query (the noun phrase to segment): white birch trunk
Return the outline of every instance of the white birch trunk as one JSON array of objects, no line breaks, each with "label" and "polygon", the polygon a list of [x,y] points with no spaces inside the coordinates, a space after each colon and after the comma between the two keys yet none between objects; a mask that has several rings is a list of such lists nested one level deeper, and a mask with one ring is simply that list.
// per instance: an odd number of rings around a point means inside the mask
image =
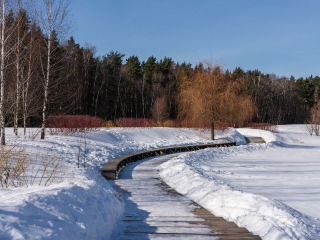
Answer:
[{"label": "white birch trunk", "polygon": [[[23,119],[24,135],[26,135],[26,125],[28,114],[28,103],[27,105],[28,98],[29,82],[31,78],[31,65],[32,53],[30,50],[29,54],[29,58],[28,69],[27,79],[25,84],[23,84],[24,89],[23,90],[24,95],[23,100]],[[31,42],[30,44],[32,44],[32,39]]]},{"label": "white birch trunk", "polygon": [[[17,137],[18,133],[18,119],[19,111],[20,93],[20,30],[19,26],[18,28],[18,36],[17,43],[18,41],[17,50],[16,69],[17,73],[16,74],[16,104],[14,114],[14,132]],[[17,23],[20,25],[20,22]]]},{"label": "white birch trunk", "polygon": [[46,114],[46,110],[48,98],[48,91],[50,76],[50,71],[51,63],[50,65],[51,55],[51,44],[52,40],[51,21],[51,17],[52,7],[49,3],[48,9],[49,7],[48,18],[48,35],[47,48],[48,46],[47,53],[47,72],[45,81],[44,92],[44,98],[42,114],[43,121],[42,122],[41,135],[41,139],[43,139],[45,138],[45,134]]},{"label": "white birch trunk", "polygon": [[5,42],[5,0],[2,0],[2,23],[1,42],[1,66],[0,75],[1,87],[0,106],[0,111],[1,137],[1,145],[5,145],[5,127],[4,106],[4,70],[5,50],[4,51]]}]

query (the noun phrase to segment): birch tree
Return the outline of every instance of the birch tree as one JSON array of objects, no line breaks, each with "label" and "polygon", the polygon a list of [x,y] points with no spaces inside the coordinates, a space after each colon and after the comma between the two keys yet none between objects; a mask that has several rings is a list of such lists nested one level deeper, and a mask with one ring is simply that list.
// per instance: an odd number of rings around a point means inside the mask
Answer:
[{"label": "birch tree", "polygon": [[15,49],[14,53],[16,60],[15,59],[16,77],[16,87],[14,113],[14,131],[15,135],[18,135],[18,124],[20,109],[20,100],[22,93],[22,89],[21,89],[24,79],[24,70],[27,59],[26,56],[26,40],[28,32],[29,25],[28,24],[26,11],[22,7],[21,1],[18,1],[19,7],[19,11],[14,23],[13,39],[14,37],[15,41],[14,49]]},{"label": "birch tree", "polygon": [[66,38],[70,30],[71,23],[68,18],[68,14],[69,0],[40,0],[35,2],[35,12],[37,17],[38,23],[42,30],[45,42],[46,48],[46,62],[42,64],[43,83],[44,91],[44,96],[42,112],[42,120],[41,135],[41,139],[45,139],[45,131],[47,108],[49,87],[52,73],[55,69],[56,65],[51,62],[52,55],[59,46],[53,46],[53,40],[59,38],[60,45]]},{"label": "birch tree", "polygon": [[7,12],[8,4],[10,4],[11,12],[16,9],[17,9],[17,5],[15,5],[15,1],[4,0],[0,0],[0,8],[1,14],[0,12],[1,30],[1,51],[0,62],[1,60],[0,67],[0,89],[1,87],[0,94],[0,121],[1,141],[1,145],[5,145],[5,113],[4,108],[5,80],[5,73],[6,61],[9,54],[13,52],[13,48],[8,48],[7,45],[8,40],[12,34],[13,29],[11,28],[14,26],[7,27],[6,24],[7,19],[9,12],[8,10]]},{"label": "birch tree", "polygon": [[6,10],[6,2],[5,0],[1,0],[1,56],[0,75],[1,86],[0,106],[0,118],[1,130],[0,128],[1,134],[1,145],[5,145],[5,126],[4,107],[4,70],[5,50],[5,30]]},{"label": "birch tree", "polygon": [[39,46],[39,42],[41,39],[41,31],[36,26],[34,22],[30,28],[28,41],[28,45],[27,47],[28,51],[25,58],[27,63],[25,63],[24,76],[21,87],[22,103],[23,126],[24,130],[23,131],[24,135],[26,135],[26,131],[27,121],[28,117],[32,114],[36,114],[40,110],[41,88],[39,82],[39,78],[40,78],[39,74],[36,70],[37,66],[40,66],[40,57],[41,53],[37,46]]}]

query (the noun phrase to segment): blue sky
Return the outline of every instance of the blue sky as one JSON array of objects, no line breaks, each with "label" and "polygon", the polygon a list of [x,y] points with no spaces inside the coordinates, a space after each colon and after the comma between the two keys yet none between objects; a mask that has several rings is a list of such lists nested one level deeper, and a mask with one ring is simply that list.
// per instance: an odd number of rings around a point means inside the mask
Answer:
[{"label": "blue sky", "polygon": [[82,46],[86,43],[96,46],[97,56],[106,54],[113,50],[126,54],[125,58],[136,54],[141,61],[153,55],[159,60],[165,56],[170,57],[176,62],[189,62],[194,65],[199,61],[211,59],[223,65],[225,69],[233,69],[238,66],[245,70],[258,69],[264,73],[274,73],[281,76],[307,77],[311,75],[320,75],[320,0],[314,0],[184,0],[73,0],[70,6],[70,12],[74,21],[74,27],[72,34],[77,42]]}]

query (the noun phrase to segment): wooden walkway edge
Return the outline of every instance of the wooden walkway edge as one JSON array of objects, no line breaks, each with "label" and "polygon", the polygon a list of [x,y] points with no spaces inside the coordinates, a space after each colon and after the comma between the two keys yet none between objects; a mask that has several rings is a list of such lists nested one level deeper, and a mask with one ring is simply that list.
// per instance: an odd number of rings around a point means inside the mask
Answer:
[{"label": "wooden walkway edge", "polygon": [[[235,223],[227,221],[221,217],[217,217],[209,211],[200,205],[194,202],[191,203],[197,207],[194,210],[194,214],[201,219],[203,219],[206,221],[188,221],[188,223],[193,224],[202,224],[206,225],[210,228],[212,232],[219,233],[217,236],[221,240],[240,240],[244,239],[257,240],[261,240],[260,236],[256,235],[252,235],[246,228],[237,226]],[[177,192],[164,182],[162,180],[162,184],[167,187],[167,191],[173,194],[180,194]]]},{"label": "wooden walkway edge", "polygon": [[168,154],[183,152],[194,151],[207,148],[222,147],[231,147],[237,144],[234,142],[229,142],[225,143],[206,144],[196,145],[178,146],[174,147],[162,148],[136,152],[120,156],[109,161],[101,168],[101,174],[108,180],[116,180],[120,172],[126,165],[146,158]]}]

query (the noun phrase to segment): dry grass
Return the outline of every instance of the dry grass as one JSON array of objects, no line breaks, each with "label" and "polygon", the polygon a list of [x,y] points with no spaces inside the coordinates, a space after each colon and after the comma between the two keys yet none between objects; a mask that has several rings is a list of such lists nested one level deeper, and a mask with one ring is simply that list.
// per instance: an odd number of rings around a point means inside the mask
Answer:
[{"label": "dry grass", "polygon": [[10,186],[17,187],[21,186],[28,185],[28,176],[26,170],[31,166],[31,162],[24,150],[20,150],[15,147],[9,148],[1,147],[0,154],[0,183],[2,188],[9,188]]},{"label": "dry grass", "polygon": [[0,183],[2,188],[19,187],[26,186],[26,187],[34,185],[45,186],[49,186],[53,183],[60,183],[65,180],[65,178],[67,171],[64,164],[63,158],[55,155],[50,155],[50,152],[41,153],[39,152],[34,156],[29,154],[24,150],[16,146],[12,147],[1,147],[0,152]]}]

